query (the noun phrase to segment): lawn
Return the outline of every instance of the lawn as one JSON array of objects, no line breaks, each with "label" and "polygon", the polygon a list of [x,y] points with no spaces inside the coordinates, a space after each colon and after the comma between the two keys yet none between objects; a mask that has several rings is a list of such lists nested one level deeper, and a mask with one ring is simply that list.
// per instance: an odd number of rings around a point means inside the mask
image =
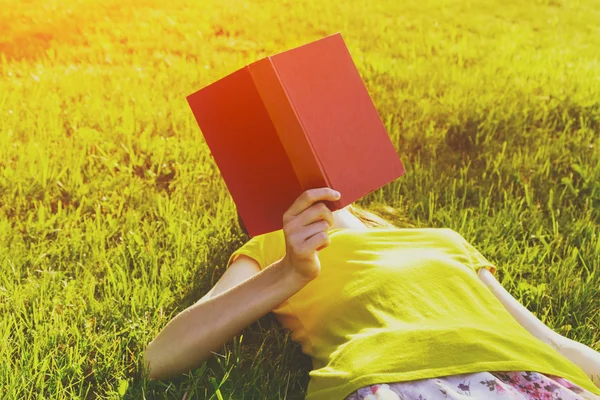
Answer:
[{"label": "lawn", "polygon": [[250,326],[203,365],[178,379],[160,382],[145,380],[141,366],[142,351],[169,319],[204,295],[220,277],[231,252],[248,240],[237,224],[234,204],[184,97],[252,61],[341,31],[408,174],[360,200],[364,207],[385,203],[400,210],[418,226],[450,227],[463,235],[498,266],[499,281],[537,316],[560,333],[600,351],[600,0],[497,0],[261,1],[112,0],[0,1],[0,397],[4,399],[248,399],[303,398],[311,362],[270,314]]}]

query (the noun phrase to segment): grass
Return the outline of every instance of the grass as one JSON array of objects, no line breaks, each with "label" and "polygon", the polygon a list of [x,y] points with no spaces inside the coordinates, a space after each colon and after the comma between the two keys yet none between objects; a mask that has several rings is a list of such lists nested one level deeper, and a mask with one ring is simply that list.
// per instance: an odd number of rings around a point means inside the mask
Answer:
[{"label": "grass", "polygon": [[5,399],[141,399],[303,398],[311,362],[270,314],[254,323],[199,368],[174,381],[146,381],[140,367],[143,348],[173,316],[207,292],[223,272],[228,255],[247,239],[236,224],[235,208],[185,100],[186,95],[256,59],[341,31],[379,112],[408,171],[405,176],[360,200],[361,205],[385,203],[403,210],[418,226],[450,227],[461,233],[498,266],[501,283],[549,326],[568,337],[600,350],[600,57],[600,1],[524,0],[475,2],[450,0],[321,2],[316,0],[274,2],[151,0],[93,2],[85,0],[11,2],[0,0],[0,351],[0,396]]}]

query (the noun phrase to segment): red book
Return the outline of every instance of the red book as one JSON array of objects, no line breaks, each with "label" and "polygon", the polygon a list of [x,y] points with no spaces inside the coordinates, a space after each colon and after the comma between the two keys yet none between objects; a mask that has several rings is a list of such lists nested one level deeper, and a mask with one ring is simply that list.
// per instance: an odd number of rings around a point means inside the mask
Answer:
[{"label": "red book", "polygon": [[341,35],[337,33],[321,39],[255,62],[240,69],[188,96],[188,102],[247,230],[251,237],[283,228],[283,214],[303,191],[312,188],[329,187],[341,192],[340,201],[324,201],[331,211],[340,209],[403,175],[405,170],[361,78]]}]

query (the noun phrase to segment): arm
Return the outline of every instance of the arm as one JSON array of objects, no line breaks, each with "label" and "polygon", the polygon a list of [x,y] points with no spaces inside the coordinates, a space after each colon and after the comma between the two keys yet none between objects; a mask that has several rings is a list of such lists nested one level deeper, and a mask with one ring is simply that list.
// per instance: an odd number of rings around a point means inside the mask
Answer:
[{"label": "arm", "polygon": [[485,285],[498,299],[506,308],[513,317],[528,331],[539,339],[552,347],[572,362],[580,367],[592,381],[596,386],[600,388],[600,354],[584,344],[569,339],[557,333],[547,326],[535,316],[524,306],[507,291],[502,286],[495,278],[493,274],[485,268],[481,268],[477,274]]},{"label": "arm", "polygon": [[144,367],[150,370],[149,379],[162,378],[184,372],[196,366],[247,326],[286,301],[320,273],[320,263],[317,252],[330,244],[326,229],[334,224],[333,214],[322,200],[337,200],[341,195],[330,188],[315,188],[304,191],[283,215],[283,231],[286,245],[284,257],[261,270],[258,262],[247,256],[237,258],[230,266],[214,288],[195,304],[183,311],[170,321],[154,340],[150,343],[144,353]]},{"label": "arm", "polygon": [[148,345],[144,353],[144,366],[150,370],[149,379],[161,379],[185,372],[197,366],[247,326],[274,309],[306,285],[307,281],[302,279],[280,259],[261,271],[257,262],[251,258],[239,256],[230,266],[214,288],[199,301],[181,312],[167,324],[154,340]]}]

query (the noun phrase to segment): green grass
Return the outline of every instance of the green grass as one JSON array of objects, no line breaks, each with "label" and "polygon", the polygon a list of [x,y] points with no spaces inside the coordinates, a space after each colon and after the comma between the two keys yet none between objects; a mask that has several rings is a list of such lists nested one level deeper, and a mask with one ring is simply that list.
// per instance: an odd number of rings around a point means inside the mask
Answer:
[{"label": "green grass", "polygon": [[600,2],[596,0],[420,1],[273,2],[149,0],[131,2],[0,2],[0,395],[3,399],[154,398],[186,399],[303,398],[310,361],[270,314],[253,324],[204,365],[175,381],[146,381],[140,368],[143,348],[175,314],[200,298],[218,279],[231,252],[247,239],[236,224],[235,208],[185,100],[186,95],[256,59],[341,31],[407,170],[407,175],[362,199],[359,204],[386,203],[403,210],[419,226],[449,227],[457,230],[498,266],[501,283],[549,326],[568,337],[600,350]]}]

